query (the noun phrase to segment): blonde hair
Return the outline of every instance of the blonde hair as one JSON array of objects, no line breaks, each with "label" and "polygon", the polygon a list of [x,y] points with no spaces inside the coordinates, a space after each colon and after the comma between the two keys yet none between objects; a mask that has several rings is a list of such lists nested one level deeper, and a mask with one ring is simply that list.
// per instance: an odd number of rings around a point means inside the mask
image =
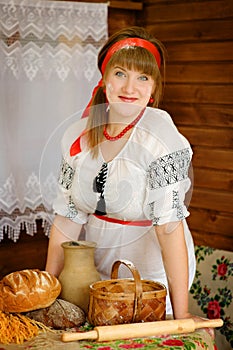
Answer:
[{"label": "blonde hair", "polygon": [[[110,69],[117,64],[127,69],[139,71],[147,75],[151,76],[155,83],[155,90],[152,96],[154,100],[154,103],[149,105],[153,107],[158,107],[163,93],[163,86],[162,82],[165,74],[165,50],[161,42],[154,38],[144,28],[138,27],[130,27],[117,32],[112,35],[101,50],[98,56],[98,66],[100,70],[104,59],[109,49],[112,45],[120,40],[128,38],[134,38],[136,37],[144,39],[155,45],[160,54],[163,71],[161,72],[153,55],[150,51],[142,47],[138,46],[123,48],[113,54],[109,61],[103,74],[103,83]],[[99,86],[96,93],[93,98],[89,115],[87,126],[87,139],[88,145],[92,150],[94,156],[98,155],[97,154],[96,146],[104,140],[103,131],[103,127],[107,124],[106,101],[104,90],[104,82],[103,86]]]}]

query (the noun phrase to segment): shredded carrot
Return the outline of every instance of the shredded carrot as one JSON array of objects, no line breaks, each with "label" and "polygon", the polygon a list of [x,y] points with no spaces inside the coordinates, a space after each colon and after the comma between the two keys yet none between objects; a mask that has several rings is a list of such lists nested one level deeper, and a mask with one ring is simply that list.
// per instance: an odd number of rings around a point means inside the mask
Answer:
[{"label": "shredded carrot", "polygon": [[33,320],[23,315],[16,313],[18,314],[3,313],[5,312],[0,311],[0,343],[5,344],[14,343],[21,344],[25,341],[30,339],[38,335],[39,331],[45,331],[50,329],[41,323]]}]

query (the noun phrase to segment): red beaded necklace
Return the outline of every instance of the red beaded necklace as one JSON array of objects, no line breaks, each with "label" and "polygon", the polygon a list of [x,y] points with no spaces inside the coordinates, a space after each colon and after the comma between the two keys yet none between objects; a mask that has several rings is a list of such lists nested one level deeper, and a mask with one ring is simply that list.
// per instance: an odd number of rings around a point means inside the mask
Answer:
[{"label": "red beaded necklace", "polygon": [[118,135],[114,136],[110,136],[107,131],[106,128],[106,124],[103,131],[103,134],[107,140],[111,141],[115,141],[123,137],[129,130],[135,126],[142,116],[144,111],[144,108],[137,117],[121,131]]}]

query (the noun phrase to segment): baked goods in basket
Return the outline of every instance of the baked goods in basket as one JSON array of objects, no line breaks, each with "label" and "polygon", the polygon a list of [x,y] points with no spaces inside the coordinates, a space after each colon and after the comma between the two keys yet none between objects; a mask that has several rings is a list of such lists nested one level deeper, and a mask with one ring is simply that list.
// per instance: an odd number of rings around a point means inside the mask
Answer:
[{"label": "baked goods in basket", "polygon": [[56,299],[59,295],[61,290],[61,285],[57,278],[45,271],[41,271],[36,269],[28,269],[24,270],[13,272],[5,276],[0,282],[0,310],[7,312],[17,312],[15,313],[25,312],[50,306]]}]

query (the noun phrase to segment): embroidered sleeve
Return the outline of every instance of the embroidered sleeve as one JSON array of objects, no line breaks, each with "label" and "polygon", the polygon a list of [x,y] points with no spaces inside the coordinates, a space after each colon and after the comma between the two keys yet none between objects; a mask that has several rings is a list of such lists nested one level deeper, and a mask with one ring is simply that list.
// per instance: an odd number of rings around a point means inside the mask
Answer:
[{"label": "embroidered sleeve", "polygon": [[78,212],[74,202],[71,196],[69,196],[69,200],[67,208],[68,210],[67,212],[66,217],[71,219],[73,220],[78,214]]},{"label": "embroidered sleeve", "polygon": [[154,189],[167,186],[183,180],[188,177],[188,172],[191,158],[188,147],[187,149],[180,150],[164,156],[155,161],[150,164],[148,172],[148,180],[149,188]]},{"label": "embroidered sleeve", "polygon": [[64,158],[62,160],[61,166],[60,173],[58,181],[61,186],[63,186],[64,189],[69,190],[72,184],[73,179],[74,175],[74,171],[72,167],[66,162]]},{"label": "embroidered sleeve", "polygon": [[185,202],[185,198],[191,183],[189,176],[189,171],[191,159],[191,152],[189,148],[185,148],[174,152],[163,156],[154,161],[149,165],[147,173],[148,199],[146,211],[149,219],[153,222],[154,225],[159,225],[173,221],[182,220],[189,215]]},{"label": "embroidered sleeve", "polygon": [[80,154],[71,155],[70,152],[71,146],[77,138],[78,135],[81,135],[86,126],[87,120],[78,120],[70,125],[66,130],[61,140],[61,151],[62,157],[60,171],[58,178],[57,194],[55,199],[53,203],[53,211],[57,214],[66,217],[79,224],[85,224],[88,218],[88,214],[79,206],[78,199],[75,194],[77,189],[78,183],[74,186],[74,182],[76,182],[76,177],[79,171],[78,160]]},{"label": "embroidered sleeve", "polygon": [[72,186],[74,178],[75,171],[69,163],[63,158],[61,163],[60,172],[58,179],[58,191],[57,196],[53,204],[53,209],[55,213],[68,218],[77,223],[82,224],[86,222],[87,218],[87,214],[79,210],[73,198],[72,193]]}]

